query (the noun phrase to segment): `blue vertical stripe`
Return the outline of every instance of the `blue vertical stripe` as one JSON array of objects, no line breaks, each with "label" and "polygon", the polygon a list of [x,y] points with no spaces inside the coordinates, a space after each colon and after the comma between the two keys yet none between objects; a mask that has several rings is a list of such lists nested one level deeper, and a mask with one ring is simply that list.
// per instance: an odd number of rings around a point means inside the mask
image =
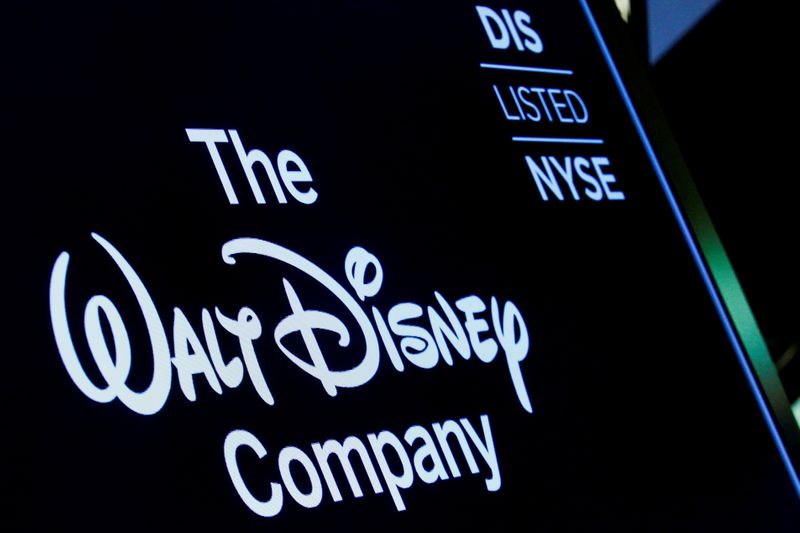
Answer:
[{"label": "blue vertical stripe", "polygon": [[726,332],[763,416],[796,492],[800,497],[800,481],[775,424],[762,392],[749,365],[743,349],[709,274],[698,247],[680,210],[674,195],[668,183],[630,98],[586,0],[580,0],[581,5],[618,89],[661,185],[686,241]]}]

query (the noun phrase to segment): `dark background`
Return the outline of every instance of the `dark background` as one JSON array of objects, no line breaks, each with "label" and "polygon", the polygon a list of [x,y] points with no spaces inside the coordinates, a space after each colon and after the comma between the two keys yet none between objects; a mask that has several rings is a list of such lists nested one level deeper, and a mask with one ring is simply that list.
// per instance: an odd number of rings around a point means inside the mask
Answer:
[{"label": "dark background", "polygon": [[[770,436],[578,4],[531,2],[517,4],[535,15],[547,51],[540,57],[490,49],[471,2],[410,3],[310,2],[299,4],[194,3],[168,8],[152,2],[87,4],[13,3],[3,6],[2,26],[5,175],[6,279],[4,404],[11,529],[231,529],[475,530],[616,531],[791,531],[800,516],[797,501]],[[522,367],[535,412],[530,416],[520,408],[501,357],[488,366],[473,360],[396,373],[384,357],[373,381],[332,398],[277,351],[270,331],[289,312],[280,278],[292,282],[304,305],[343,316],[343,308],[306,276],[269,261],[243,260],[233,268],[220,261],[220,245],[241,235],[267,239],[299,252],[344,284],[343,261],[349,247],[362,245],[382,260],[385,286],[370,303],[384,312],[403,300],[433,306],[435,289],[451,302],[469,294],[515,301],[526,321],[532,346]],[[151,417],[138,416],[119,403],[95,404],[76,388],[63,368],[51,333],[47,289],[53,262],[62,250],[71,254],[67,296],[73,337],[91,365],[80,331],[84,304],[92,294],[106,294],[120,309],[133,344],[133,387],[146,385],[149,350],[145,330],[127,286],[89,234],[96,231],[115,245],[141,275],[170,334],[174,306],[182,308],[197,331],[201,309],[218,306],[230,317],[244,304],[254,308],[266,331],[256,347],[277,405],[262,403],[247,380],[219,397],[199,380],[194,404],[180,394],[175,375],[166,407]],[[265,462],[242,463],[249,480],[276,480],[276,456],[281,447],[367,434],[465,417],[475,424],[489,414],[504,484],[498,493],[486,493],[482,474],[426,485],[418,481],[404,495],[408,510],[397,514],[387,493],[346,499],[306,511],[287,498],[279,517],[259,519],[239,500],[225,471],[221,445],[227,432],[241,427],[255,434],[269,450]],[[276,205],[262,176],[267,206],[253,203],[230,143],[221,150],[242,205],[229,206],[204,147],[187,141],[186,127],[237,128],[246,148],[260,148],[273,157],[283,147],[298,152],[310,168],[320,199],[313,205]],[[524,163],[524,155],[606,155],[628,200],[618,203],[542,203]],[[583,95],[593,117],[586,129],[522,127],[502,120],[491,83],[561,84]],[[567,81],[482,71],[480,61],[528,62],[577,72]],[[574,149],[513,145],[513,134],[602,136],[606,145]],[[356,334],[352,351],[336,351],[331,338],[322,347],[342,364],[361,348]],[[225,355],[238,354],[236,343],[217,328]]]},{"label": "dark background", "polygon": [[[649,76],[670,126],[742,285],[775,362],[790,401],[800,399],[800,358],[796,357],[800,343],[800,282],[797,259],[797,237],[800,233],[797,201],[800,189],[794,168],[795,150],[792,131],[798,119],[797,108],[791,104],[796,84],[792,82],[792,63],[797,46],[793,37],[792,16],[787,5],[756,6],[743,0],[722,0],[659,60],[648,68]],[[648,46],[647,2],[633,2],[630,23],[631,45],[645,65]],[[667,24],[671,21],[652,20],[650,24]]]}]

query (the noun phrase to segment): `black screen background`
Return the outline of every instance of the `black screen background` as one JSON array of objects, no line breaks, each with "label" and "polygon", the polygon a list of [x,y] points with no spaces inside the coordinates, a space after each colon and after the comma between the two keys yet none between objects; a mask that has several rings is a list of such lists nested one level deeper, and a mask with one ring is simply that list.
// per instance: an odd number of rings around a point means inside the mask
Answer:
[{"label": "black screen background", "polygon": [[[492,51],[470,2],[186,3],[119,2],[75,5],[13,2],[2,9],[5,224],[4,441],[11,522],[15,528],[150,529],[309,530],[313,528],[409,530],[690,531],[718,530],[789,531],[798,518],[797,501],[744,377],[580,8],[553,2],[504,3],[529,11],[546,47],[543,54]],[[274,241],[310,259],[345,286],[344,255],[360,244],[382,260],[385,284],[370,302],[384,312],[402,301],[435,306],[434,289],[451,301],[470,294],[514,301],[526,319],[532,347],[522,366],[535,414],[522,411],[501,356],[489,366],[475,360],[397,373],[383,353],[377,375],[367,385],[328,397],[318,382],[287,362],[270,337],[275,324],[289,312],[280,278],[290,279],[305,305],[344,314],[343,308],[306,276],[266,260],[243,258],[234,268],[221,262],[220,247],[228,239],[249,236]],[[94,294],[107,294],[121,310],[135,351],[132,386],[146,386],[150,353],[143,320],[123,279],[89,234],[97,232],[115,245],[143,278],[171,338],[172,307],[179,306],[199,332],[201,308],[218,306],[230,316],[244,304],[256,310],[266,330],[255,346],[277,404],[265,406],[247,381],[219,396],[199,380],[194,404],[182,397],[175,374],[167,405],[154,416],[138,416],[117,401],[98,405],[74,386],[58,357],[48,311],[48,276],[60,251],[71,253],[67,300],[78,351],[87,355],[81,324],[84,304]],[[399,435],[409,426],[467,417],[476,425],[480,414],[489,414],[503,482],[500,492],[486,492],[482,473],[404,490],[407,511],[397,513],[387,492],[355,500],[340,482],[346,500],[306,510],[287,498],[277,518],[259,518],[242,503],[229,480],[221,452],[226,433],[239,427],[254,433],[269,450],[265,461],[241,462],[254,487],[277,479],[276,453],[289,444],[311,451],[309,443],[388,429]],[[236,128],[247,148],[260,148],[273,158],[285,147],[303,156],[320,197],[314,205],[277,204],[261,174],[267,205],[255,205],[230,143],[220,149],[242,204],[229,206],[204,146],[188,142],[184,128]],[[525,165],[524,155],[607,155],[627,201],[543,203]],[[592,119],[584,130],[513,124],[503,120],[491,87],[493,82],[569,87],[585,98]],[[552,147],[513,144],[511,134],[602,136],[604,147]],[[482,60],[575,69],[569,80],[480,70]],[[237,344],[218,328],[224,354],[239,354]]]}]

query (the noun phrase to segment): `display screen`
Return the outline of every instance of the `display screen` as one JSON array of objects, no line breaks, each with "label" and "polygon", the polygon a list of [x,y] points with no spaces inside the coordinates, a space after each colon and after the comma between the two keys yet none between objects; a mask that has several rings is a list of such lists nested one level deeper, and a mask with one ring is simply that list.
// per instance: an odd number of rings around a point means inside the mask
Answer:
[{"label": "display screen", "polygon": [[619,31],[594,3],[532,0],[528,2],[188,2],[6,3],[0,10],[3,68],[5,225],[4,378],[6,514],[14,529],[289,531],[339,530],[352,531],[791,531],[800,519],[796,475],[776,423],[725,310],[653,143],[666,134],[641,121],[603,34]]}]

